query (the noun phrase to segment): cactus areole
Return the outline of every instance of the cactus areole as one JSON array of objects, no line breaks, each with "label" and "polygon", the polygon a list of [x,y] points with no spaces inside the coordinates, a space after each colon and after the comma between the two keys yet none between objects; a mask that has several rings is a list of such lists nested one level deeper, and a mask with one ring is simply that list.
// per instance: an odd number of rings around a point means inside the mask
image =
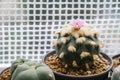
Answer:
[{"label": "cactus areole", "polygon": [[61,29],[56,32],[57,36],[58,36],[57,41],[56,39],[53,43],[53,47],[56,51],[57,57],[59,58],[66,63],[66,66],[76,67],[83,66],[88,67],[85,65],[89,65],[88,66],[92,64],[94,60],[99,59],[100,51],[100,47],[102,47],[103,43],[98,39],[99,33],[100,32],[91,25],[82,20],[78,19],[75,20],[73,20],[69,23],[64,25]]},{"label": "cactus areole", "polygon": [[20,59],[15,61],[14,60],[13,64],[12,64],[10,69],[11,73],[11,80],[55,80],[55,79],[54,75],[52,71],[49,67],[42,63],[38,63],[28,60]]}]

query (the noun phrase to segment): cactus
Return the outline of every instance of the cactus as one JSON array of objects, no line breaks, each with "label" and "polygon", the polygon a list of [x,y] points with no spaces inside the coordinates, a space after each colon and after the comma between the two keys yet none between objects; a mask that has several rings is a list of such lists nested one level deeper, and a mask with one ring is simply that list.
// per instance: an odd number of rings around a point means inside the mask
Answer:
[{"label": "cactus", "polygon": [[120,80],[120,65],[114,69],[111,77],[111,80]]},{"label": "cactus", "polygon": [[76,67],[85,66],[87,68],[89,68],[89,64],[90,65],[95,61],[93,60],[99,59],[100,49],[101,46],[102,48],[103,42],[98,39],[99,31],[96,29],[92,27],[93,26],[89,24],[82,20],[78,19],[77,20],[73,20],[69,23],[64,25],[61,29],[56,32],[56,33],[58,36],[57,41],[56,39],[53,43],[53,48],[55,49],[57,57],[59,58],[66,63],[66,66]]},{"label": "cactus", "polygon": [[10,69],[11,73],[11,80],[55,80],[55,79],[54,75],[52,71],[48,66],[41,62],[42,63],[38,62],[40,63],[32,61],[23,59],[21,59],[14,61],[12,64]]}]

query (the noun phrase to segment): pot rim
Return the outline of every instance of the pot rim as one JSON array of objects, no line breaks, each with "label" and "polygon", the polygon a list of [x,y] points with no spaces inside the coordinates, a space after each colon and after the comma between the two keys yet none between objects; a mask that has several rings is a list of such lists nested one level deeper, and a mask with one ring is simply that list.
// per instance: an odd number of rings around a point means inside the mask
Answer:
[{"label": "pot rim", "polygon": [[120,54],[116,54],[118,55],[115,55],[112,57],[113,59],[117,57],[120,57]]},{"label": "pot rim", "polygon": [[[102,52],[99,52],[106,58],[107,58],[108,61],[109,59],[110,64],[109,68],[106,70],[98,74],[86,75],[81,75],[83,76],[79,75],[81,76],[77,76],[65,74],[58,72],[57,72],[53,70],[52,71],[57,74],[63,76],[69,77],[82,78],[87,78],[96,76],[103,75],[112,70],[113,65],[114,65],[112,57],[111,57],[106,54]],[[45,55],[43,59],[43,61],[46,65],[45,59],[46,61],[46,57],[47,57],[51,54],[55,54],[55,50],[54,50],[50,52],[47,52],[49,53]]]},{"label": "pot rim", "polygon": [[2,73],[8,69],[10,69],[10,67],[7,67],[1,71],[0,74],[1,76]]}]

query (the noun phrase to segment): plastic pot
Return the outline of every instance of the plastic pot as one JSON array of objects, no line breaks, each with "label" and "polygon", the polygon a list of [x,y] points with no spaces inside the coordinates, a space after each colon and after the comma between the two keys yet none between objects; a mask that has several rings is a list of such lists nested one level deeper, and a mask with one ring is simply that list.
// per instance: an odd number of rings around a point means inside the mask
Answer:
[{"label": "plastic pot", "polygon": [[[59,72],[53,71],[53,72],[55,76],[56,80],[107,80],[109,72],[112,70],[113,65],[113,61],[111,57],[101,52],[101,53],[105,59],[106,58],[110,63],[110,64],[109,68],[105,71],[101,72],[102,73],[92,75],[80,76],[76,76],[64,74]],[[46,58],[53,54],[55,54],[55,50],[50,52],[44,57],[43,61],[45,62]]]}]

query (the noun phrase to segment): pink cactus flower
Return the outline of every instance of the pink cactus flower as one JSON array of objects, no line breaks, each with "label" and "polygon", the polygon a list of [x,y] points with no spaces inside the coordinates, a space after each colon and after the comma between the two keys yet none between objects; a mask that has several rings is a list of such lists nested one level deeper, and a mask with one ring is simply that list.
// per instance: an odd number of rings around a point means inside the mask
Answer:
[{"label": "pink cactus flower", "polygon": [[84,26],[85,22],[86,21],[79,19],[75,19],[77,20],[72,20],[70,23],[71,26],[72,24],[73,28],[78,29],[79,29]]}]

